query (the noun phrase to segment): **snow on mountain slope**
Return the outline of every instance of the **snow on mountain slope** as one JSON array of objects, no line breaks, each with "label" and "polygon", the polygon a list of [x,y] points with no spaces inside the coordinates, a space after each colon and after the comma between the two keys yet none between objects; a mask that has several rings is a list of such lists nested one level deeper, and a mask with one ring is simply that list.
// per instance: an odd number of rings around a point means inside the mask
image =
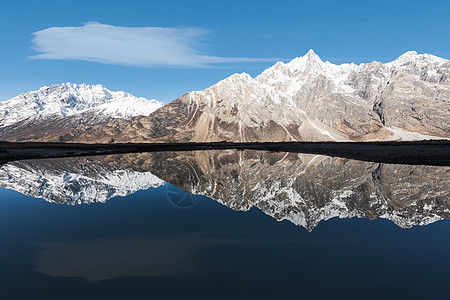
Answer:
[{"label": "snow on mountain slope", "polygon": [[424,81],[440,83],[448,82],[449,78],[450,61],[430,54],[419,54],[415,51],[408,51],[395,60],[385,65],[391,69],[400,70],[406,72],[415,76],[415,77]]},{"label": "snow on mountain slope", "polygon": [[153,100],[148,100],[144,98],[138,98],[124,92],[113,92],[100,85],[93,85],[65,83],[58,85],[52,85],[48,87],[43,87],[37,91],[28,92],[20,95],[7,101],[0,102],[0,127],[11,125],[24,120],[37,118],[44,119],[48,117],[54,118],[70,116],[89,111],[97,115],[103,115],[115,118],[124,118],[141,115],[148,115],[163,105],[163,103]]},{"label": "snow on mountain slope", "polygon": [[295,58],[288,63],[279,62],[262,72],[255,80],[266,85],[267,89],[275,88],[277,92],[286,97],[292,97],[306,84],[313,78],[321,76],[325,76],[331,80],[335,86],[335,91],[340,92],[354,92],[346,83],[350,73],[355,71],[360,67],[352,63],[348,64],[335,65],[327,61],[323,62],[320,58],[313,50],[309,50],[305,56]]},{"label": "snow on mountain slope", "polygon": [[372,87],[386,83],[392,74],[399,71],[406,72],[414,75],[418,79],[424,80],[440,73],[440,77],[435,78],[434,82],[442,82],[449,79],[450,61],[430,54],[419,54],[414,51],[409,51],[399,57],[394,61],[384,64],[379,62],[365,63],[358,65],[351,63],[346,63],[338,65],[333,64],[328,61],[324,62],[320,58],[312,49],[306,55],[294,59],[288,63],[279,62],[262,72],[255,80],[268,86],[268,88],[275,87],[280,95],[293,97],[295,93],[299,91],[310,80],[317,77],[324,76],[334,84],[334,91],[351,93],[358,92],[354,82],[358,73],[365,73],[369,80],[367,80]]},{"label": "snow on mountain slope", "polygon": [[[97,142],[159,142],[168,141],[191,142],[230,141],[238,142],[275,141],[359,141],[412,140],[434,138],[450,140],[450,61],[428,54],[418,54],[411,50],[390,63],[373,62],[357,65],[352,63],[337,65],[323,61],[311,50],[305,55],[287,63],[279,62],[254,78],[245,73],[233,75],[202,91],[192,91],[150,113],[130,119],[117,118],[113,120],[87,122],[84,120],[94,120],[99,115],[125,116],[138,114],[141,109],[135,109],[138,105],[133,105],[127,113],[122,112],[125,106],[116,101],[108,104],[99,103],[95,107],[95,112],[70,121],[70,125],[59,122],[48,125],[35,123],[0,129],[0,139],[20,141],[31,140]],[[69,113],[73,106],[81,105],[83,113],[89,112],[82,101],[67,101],[69,105],[57,106],[58,114]],[[33,101],[34,105],[24,115],[36,114],[41,108],[40,101]],[[19,114],[17,109],[3,109],[4,114]],[[99,100],[105,97],[96,96]],[[38,132],[35,128],[44,129]]]},{"label": "snow on mountain slope", "polygon": [[[402,137],[410,138],[428,136],[442,138],[450,138],[450,129],[448,121],[450,117],[450,86],[448,80],[450,76],[450,61],[428,54],[418,54],[414,52],[408,52],[392,62],[385,64],[378,62],[357,65],[353,64],[334,65],[328,61],[324,62],[311,49],[305,56],[296,58],[288,63],[278,62],[255,78],[245,73],[232,75],[204,91],[191,92],[183,100],[188,106],[189,118],[197,124],[189,121],[195,132],[192,140],[221,139],[248,140],[335,140],[379,140],[392,139],[392,131],[384,126],[413,133]],[[226,123],[225,128],[221,128],[220,123]],[[267,135],[268,131],[276,134]]]}]

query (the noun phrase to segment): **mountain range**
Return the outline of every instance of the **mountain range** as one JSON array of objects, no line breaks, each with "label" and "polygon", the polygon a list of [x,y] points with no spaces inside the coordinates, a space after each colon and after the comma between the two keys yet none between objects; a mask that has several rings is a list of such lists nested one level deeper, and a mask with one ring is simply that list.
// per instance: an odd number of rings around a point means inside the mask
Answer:
[{"label": "mountain range", "polygon": [[127,119],[141,115],[147,116],[164,104],[153,99],[139,98],[124,92],[113,92],[100,85],[94,85],[64,83],[62,84],[43,87],[37,91],[27,92],[7,101],[0,102],[0,137],[4,140],[39,140],[44,139],[48,136],[62,134],[75,128],[88,128],[95,125],[100,125],[104,126],[118,119]]},{"label": "mountain range", "polygon": [[428,54],[421,54],[411,51],[388,63],[373,62],[357,65],[352,63],[338,65],[322,61],[311,49],[306,55],[294,59],[288,63],[278,62],[254,78],[245,73],[233,75],[202,91],[190,92],[167,104],[135,97],[123,92],[112,92],[101,86],[78,85],[69,83],[45,87],[36,92],[29,92],[0,103],[0,140],[15,141],[106,142],[195,142],[232,141],[236,142],[255,141],[368,141],[446,139],[450,137],[450,61]]}]

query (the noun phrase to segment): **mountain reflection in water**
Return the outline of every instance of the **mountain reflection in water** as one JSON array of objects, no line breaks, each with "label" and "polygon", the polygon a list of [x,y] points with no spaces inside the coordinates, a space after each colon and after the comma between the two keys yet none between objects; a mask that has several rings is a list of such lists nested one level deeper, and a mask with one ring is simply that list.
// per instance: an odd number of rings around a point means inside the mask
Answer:
[{"label": "mountain reflection in water", "polygon": [[335,217],[344,218],[355,217],[373,219],[382,218],[389,219],[402,228],[409,228],[415,225],[426,225],[450,216],[450,167],[444,167],[383,164],[306,154],[260,152],[247,150],[214,150],[173,153],[167,152],[141,153],[88,157],[21,161],[8,163],[0,168],[0,186],[16,190],[24,194],[58,203],[77,204],[107,201],[116,196],[124,196],[146,189],[169,183],[191,194],[203,194],[234,210],[246,211],[254,206],[277,220],[288,220],[311,231],[322,221]]}]

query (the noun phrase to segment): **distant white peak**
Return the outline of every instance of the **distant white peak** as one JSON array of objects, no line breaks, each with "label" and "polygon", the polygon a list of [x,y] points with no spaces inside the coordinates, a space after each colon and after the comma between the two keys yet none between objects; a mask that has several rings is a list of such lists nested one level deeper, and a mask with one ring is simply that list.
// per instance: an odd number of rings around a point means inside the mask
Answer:
[{"label": "distant white peak", "polygon": [[256,77],[257,81],[271,85],[281,81],[286,82],[290,80],[304,80],[306,75],[317,75],[321,74],[334,76],[334,73],[341,73],[342,71],[356,68],[357,66],[353,64],[349,64],[335,65],[327,61],[327,62],[322,61],[318,55],[311,49],[303,56],[295,58],[288,63],[278,62],[273,66],[263,71],[260,75]]},{"label": "distant white peak", "polygon": [[306,54],[304,57],[305,57],[309,60],[320,61],[322,61],[318,55],[312,50],[314,49],[310,49]]},{"label": "distant white peak", "polygon": [[415,51],[408,51],[399,57],[395,60],[386,64],[387,66],[392,67],[400,67],[404,65],[407,65],[411,63],[426,64],[441,65],[447,63],[449,63],[450,61],[440,57],[429,54],[419,54]]},{"label": "distant white peak", "polygon": [[44,90],[51,88],[55,88],[60,87],[60,88],[77,89],[79,90],[84,89],[93,89],[106,90],[106,88],[100,84],[94,85],[89,85],[85,83],[79,84],[68,82],[64,82],[66,83],[57,84],[53,84],[49,86],[44,86],[39,89],[39,91]]},{"label": "distant white peak", "polygon": [[0,102],[0,126],[6,126],[31,117],[62,116],[68,116],[78,114],[88,110],[97,109],[99,113],[103,112],[106,115],[119,118],[140,115],[147,115],[163,105],[163,103],[153,100],[148,100],[144,98],[138,98],[132,95],[122,91],[116,92],[111,91],[100,85],[87,85],[84,83],[79,85],[68,82],[43,87],[36,91],[27,92],[20,95],[7,101]]},{"label": "distant white peak", "polygon": [[398,59],[410,59],[418,56],[419,54],[415,51],[408,51],[406,52],[399,57]]},{"label": "distant white peak", "polygon": [[154,99],[148,100],[144,98],[137,98],[135,99],[120,99],[113,102],[104,104],[99,106],[92,109],[96,111],[115,118],[126,118],[138,116],[147,116],[162,106],[164,104]]},{"label": "distant white peak", "polygon": [[291,67],[295,67],[299,69],[301,69],[308,65],[313,66],[317,66],[320,64],[324,63],[316,53],[311,49],[303,56],[295,58],[289,62],[286,66]]},{"label": "distant white peak", "polygon": [[345,64],[337,65],[333,64],[328,61],[324,62],[320,58],[313,50],[309,50],[304,56],[295,58],[286,64],[279,62],[264,71],[254,79],[261,83],[272,88],[276,88],[277,92],[281,92],[285,97],[291,97],[313,78],[320,76],[325,76],[335,84],[340,91],[347,92],[353,92],[347,85],[343,84],[347,80],[349,72],[356,70],[359,66],[353,64]]}]

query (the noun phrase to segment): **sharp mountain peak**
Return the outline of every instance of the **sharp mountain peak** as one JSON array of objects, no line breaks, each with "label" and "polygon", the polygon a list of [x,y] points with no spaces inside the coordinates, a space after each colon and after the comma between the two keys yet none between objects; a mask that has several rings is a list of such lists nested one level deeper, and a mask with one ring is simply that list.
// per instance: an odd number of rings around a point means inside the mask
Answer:
[{"label": "sharp mountain peak", "polygon": [[[134,97],[123,92],[112,92],[101,86],[79,85],[68,83],[46,87],[57,94],[55,105],[50,105],[52,96],[34,92],[25,93],[9,101],[0,104],[0,139],[18,140],[14,130],[23,130],[18,127],[2,129],[5,125],[11,125],[24,118],[51,113],[63,117],[91,108],[93,101],[103,108],[94,114],[109,114],[120,120],[110,125],[110,118],[95,121],[95,130],[90,130],[94,124],[81,120],[75,128],[67,126],[65,134],[52,130],[31,136],[22,134],[19,140],[50,140],[96,142],[113,140],[117,142],[172,141],[301,141],[366,141],[398,139],[407,140],[449,138],[450,65],[448,60],[431,55],[409,51],[390,63],[344,64],[337,65],[323,60],[311,49],[305,55],[295,58],[288,63],[278,62],[254,78],[246,73],[235,73],[203,91],[193,91],[163,106],[154,104],[151,111],[135,107],[135,103],[150,103],[146,99]],[[66,88],[77,90],[81,96],[60,92]],[[124,103],[128,105],[131,113],[123,113]],[[75,100],[84,99],[83,94],[88,98],[80,104]],[[24,115],[22,107],[28,107]],[[114,97],[122,99],[115,102]],[[59,105],[61,98],[64,106]]]}]

